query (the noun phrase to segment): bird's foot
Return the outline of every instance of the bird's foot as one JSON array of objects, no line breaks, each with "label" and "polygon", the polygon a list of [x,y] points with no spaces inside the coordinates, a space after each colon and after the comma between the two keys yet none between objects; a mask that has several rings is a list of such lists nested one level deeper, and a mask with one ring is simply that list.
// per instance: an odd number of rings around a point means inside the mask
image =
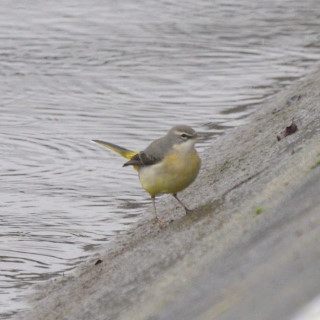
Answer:
[{"label": "bird's foot", "polygon": [[165,227],[166,224],[165,221],[161,220],[157,217],[153,220],[153,225],[156,226],[154,225],[159,225],[160,229],[161,228]]}]

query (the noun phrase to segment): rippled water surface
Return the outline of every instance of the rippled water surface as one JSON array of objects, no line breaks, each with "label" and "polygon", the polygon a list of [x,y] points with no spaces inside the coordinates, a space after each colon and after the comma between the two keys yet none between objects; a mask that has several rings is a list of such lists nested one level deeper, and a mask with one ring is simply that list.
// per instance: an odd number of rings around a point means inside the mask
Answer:
[{"label": "rippled water surface", "polygon": [[198,147],[201,151],[228,128],[245,123],[247,115],[255,109],[256,105],[317,65],[320,57],[320,5],[318,0],[302,1],[295,0],[279,1],[234,0],[166,1],[103,0],[59,1],[22,1],[2,0],[0,14],[0,110],[1,114],[0,203],[0,319],[10,319],[17,310],[25,307],[24,298],[30,285],[70,270],[91,253],[92,249],[104,243],[136,221],[149,200],[132,169],[121,167],[123,160],[92,143],[90,139],[102,139],[139,150],[176,124],[189,124],[208,138]]}]

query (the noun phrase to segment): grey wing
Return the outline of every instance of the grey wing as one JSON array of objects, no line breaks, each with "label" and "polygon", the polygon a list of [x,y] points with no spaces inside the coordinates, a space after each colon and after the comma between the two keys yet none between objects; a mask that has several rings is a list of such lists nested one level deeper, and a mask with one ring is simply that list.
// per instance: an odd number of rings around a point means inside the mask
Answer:
[{"label": "grey wing", "polygon": [[149,145],[145,150],[140,152],[134,156],[127,162],[122,166],[126,166],[133,165],[142,166],[147,166],[155,164],[161,161],[164,157],[169,149],[169,147],[166,142],[163,138],[159,138],[161,139],[156,140]]},{"label": "grey wing", "polygon": [[143,151],[141,152],[140,152],[131,158],[130,160],[125,163],[124,164],[123,166],[137,165],[138,166],[145,166],[152,165],[160,161],[158,161],[158,160],[149,156]]}]

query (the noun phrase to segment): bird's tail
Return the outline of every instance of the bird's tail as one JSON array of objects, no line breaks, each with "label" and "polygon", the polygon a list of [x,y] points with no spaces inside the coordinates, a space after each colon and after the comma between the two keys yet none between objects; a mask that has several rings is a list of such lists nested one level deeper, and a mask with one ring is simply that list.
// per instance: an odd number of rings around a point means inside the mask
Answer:
[{"label": "bird's tail", "polygon": [[92,142],[99,144],[119,154],[123,157],[130,160],[133,156],[137,154],[139,152],[132,151],[119,146],[111,143],[99,140],[92,140]]}]

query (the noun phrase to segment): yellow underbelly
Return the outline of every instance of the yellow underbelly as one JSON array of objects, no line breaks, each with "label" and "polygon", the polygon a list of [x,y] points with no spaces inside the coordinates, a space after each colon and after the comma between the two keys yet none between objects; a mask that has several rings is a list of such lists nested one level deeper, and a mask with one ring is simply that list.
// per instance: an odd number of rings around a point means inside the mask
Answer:
[{"label": "yellow underbelly", "polygon": [[156,195],[166,193],[177,193],[181,191],[191,184],[196,178],[200,168],[201,161],[195,149],[185,154],[174,152],[166,157],[165,160],[155,165],[143,167],[139,168],[139,178],[143,188],[151,195]]}]

